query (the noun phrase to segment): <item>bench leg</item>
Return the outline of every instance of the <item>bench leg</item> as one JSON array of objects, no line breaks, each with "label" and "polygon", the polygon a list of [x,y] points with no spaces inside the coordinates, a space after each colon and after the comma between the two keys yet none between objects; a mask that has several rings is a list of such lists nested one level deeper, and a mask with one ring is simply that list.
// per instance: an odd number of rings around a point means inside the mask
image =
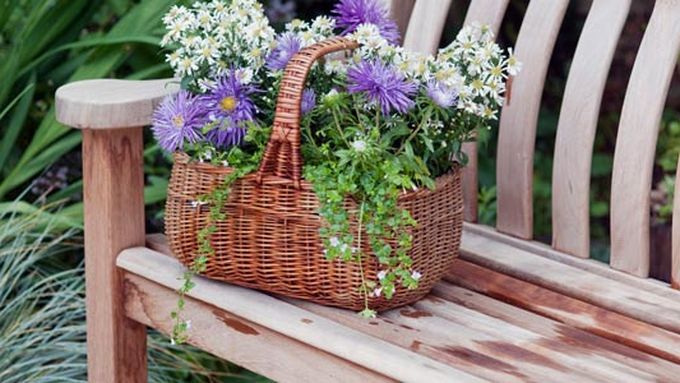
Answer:
[{"label": "bench leg", "polygon": [[83,129],[83,161],[86,285],[88,381],[99,383],[134,383],[147,381],[146,332],[145,326],[125,317],[122,273],[117,270],[115,263],[117,254],[125,248],[145,245],[143,186],[143,145],[141,127],[110,130]]}]

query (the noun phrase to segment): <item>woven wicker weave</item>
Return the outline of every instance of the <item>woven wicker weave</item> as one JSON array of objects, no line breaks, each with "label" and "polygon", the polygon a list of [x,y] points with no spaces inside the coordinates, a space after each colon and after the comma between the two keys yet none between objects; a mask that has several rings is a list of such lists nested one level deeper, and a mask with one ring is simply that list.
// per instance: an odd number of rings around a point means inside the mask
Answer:
[{"label": "woven wicker weave", "polygon": [[[364,308],[364,299],[360,291],[361,280],[359,264],[325,260],[318,232],[322,222],[317,213],[319,205],[311,184],[301,178],[301,168],[299,120],[301,95],[307,74],[314,61],[327,53],[356,47],[356,43],[342,38],[334,38],[301,50],[290,62],[285,70],[277,103],[274,127],[259,170],[238,180],[232,185],[229,200],[224,209],[228,218],[217,224],[219,230],[211,236],[211,243],[217,254],[209,259],[205,276],[239,285],[324,304],[357,310]],[[462,227],[462,196],[459,170],[455,169],[436,180],[436,190],[421,190],[405,193],[399,197],[399,206],[409,210],[419,224],[413,230],[413,246],[409,253],[414,262],[413,267],[423,275],[418,288],[412,291],[399,287],[393,299],[371,298],[369,304],[372,309],[384,310],[410,303],[424,296],[449,268],[457,255]],[[191,203],[218,186],[231,169],[203,163],[190,162],[186,154],[176,153],[170,182],[166,210],[166,230],[172,250],[184,264],[190,265],[198,254],[197,232],[208,224],[209,208]],[[362,262],[364,273],[369,280],[375,280],[380,267],[372,255]],[[356,206],[349,198],[345,206],[356,213]],[[370,245],[361,243],[365,254],[371,254]]]}]

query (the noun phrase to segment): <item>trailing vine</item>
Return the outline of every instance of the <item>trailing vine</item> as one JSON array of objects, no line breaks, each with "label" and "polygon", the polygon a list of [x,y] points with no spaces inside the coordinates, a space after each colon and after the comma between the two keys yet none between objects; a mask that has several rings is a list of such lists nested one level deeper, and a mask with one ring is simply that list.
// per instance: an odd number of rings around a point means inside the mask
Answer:
[{"label": "trailing vine", "polygon": [[207,205],[209,210],[207,225],[198,231],[197,238],[198,249],[196,258],[183,274],[181,287],[177,290],[179,297],[175,309],[171,313],[173,324],[171,342],[179,344],[184,343],[187,339],[187,332],[190,327],[190,322],[184,319],[182,315],[186,302],[185,297],[195,286],[193,280],[195,276],[205,272],[210,258],[216,254],[210,238],[216,232],[218,223],[227,219],[225,208],[234,182],[257,169],[262,157],[264,145],[269,136],[271,128],[264,128],[252,123],[244,140],[250,147],[234,147],[224,153],[216,153],[211,147],[198,145],[191,150],[193,160],[203,161],[208,159],[214,166],[228,166],[231,170],[225,177],[221,184],[207,194],[200,196],[193,202],[192,207],[200,209]]}]

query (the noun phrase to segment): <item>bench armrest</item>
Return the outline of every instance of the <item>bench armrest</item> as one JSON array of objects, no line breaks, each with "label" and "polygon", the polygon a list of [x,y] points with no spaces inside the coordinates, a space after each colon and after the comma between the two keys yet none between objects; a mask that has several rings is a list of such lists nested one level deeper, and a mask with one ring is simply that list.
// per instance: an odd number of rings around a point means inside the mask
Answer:
[{"label": "bench armrest", "polygon": [[68,84],[59,88],[56,93],[56,118],[59,122],[71,127],[81,129],[85,128],[94,129],[113,129],[145,126],[150,124],[155,107],[167,96],[178,91],[180,82],[176,79],[147,80],[143,81],[103,79],[80,81]]}]

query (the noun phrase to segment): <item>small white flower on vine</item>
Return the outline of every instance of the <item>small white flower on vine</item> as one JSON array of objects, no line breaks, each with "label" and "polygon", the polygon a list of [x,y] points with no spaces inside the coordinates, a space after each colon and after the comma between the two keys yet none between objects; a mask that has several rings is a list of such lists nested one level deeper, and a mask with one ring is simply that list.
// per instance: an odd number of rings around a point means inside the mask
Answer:
[{"label": "small white flower on vine", "polygon": [[417,271],[413,271],[411,275],[412,278],[417,281],[422,277],[422,275],[421,273]]},{"label": "small white flower on vine", "polygon": [[333,247],[338,247],[340,244],[340,242],[338,238],[334,236],[334,237],[329,238],[329,245]]},{"label": "small white flower on vine", "polygon": [[387,274],[385,270],[382,270],[378,272],[377,276],[379,280],[381,280],[385,279],[386,275]]},{"label": "small white flower on vine", "polygon": [[361,152],[365,151],[367,147],[367,143],[363,140],[356,140],[351,144],[353,149],[357,152]]},{"label": "small white flower on vine", "polygon": [[382,291],[382,287],[377,287],[379,288],[375,288],[372,293],[372,296],[377,297],[379,297],[381,295]]},{"label": "small white flower on vine", "polygon": [[171,345],[176,345],[176,342],[174,338],[170,338],[172,339],[170,341]]},{"label": "small white flower on vine", "polygon": [[191,320],[187,320],[186,322],[185,320],[185,325],[187,330],[191,329],[192,325],[192,324]]},{"label": "small white flower on vine", "polygon": [[220,163],[225,167],[228,167],[229,166],[229,162],[225,160]]},{"label": "small white flower on vine", "polygon": [[191,206],[194,208],[197,208],[203,205],[207,204],[207,202],[203,201],[196,200],[191,202]]}]

